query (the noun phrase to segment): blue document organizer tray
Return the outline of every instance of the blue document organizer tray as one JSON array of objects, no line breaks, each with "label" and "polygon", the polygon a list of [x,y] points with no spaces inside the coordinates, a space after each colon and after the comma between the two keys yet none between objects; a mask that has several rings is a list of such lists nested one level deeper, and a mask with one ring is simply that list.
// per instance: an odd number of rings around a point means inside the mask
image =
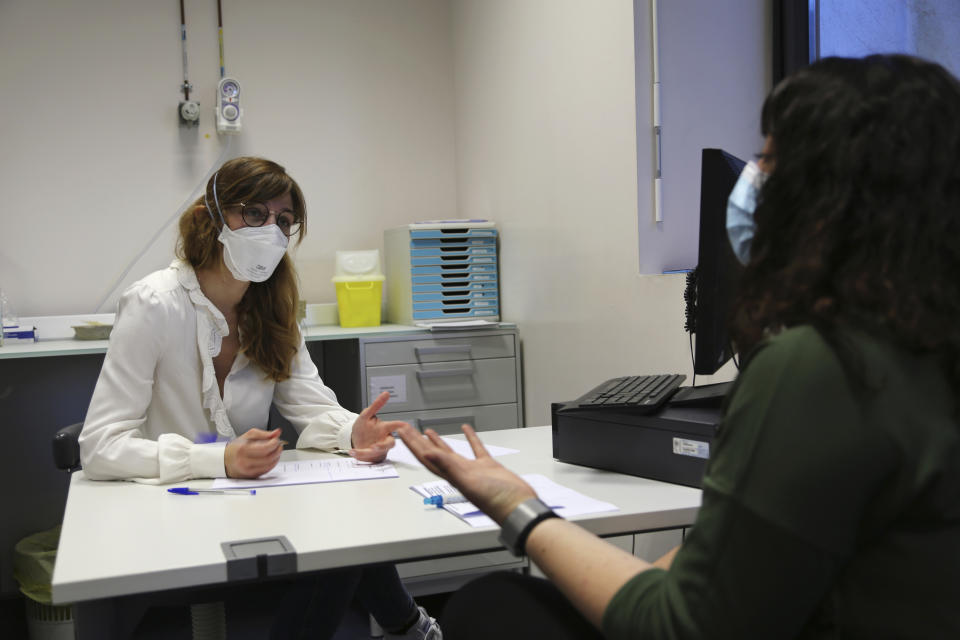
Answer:
[{"label": "blue document organizer tray", "polygon": [[470,220],[415,223],[385,231],[385,260],[387,295],[387,317],[389,322],[407,324],[423,321],[434,322],[474,319],[499,320],[498,234],[493,222]]}]

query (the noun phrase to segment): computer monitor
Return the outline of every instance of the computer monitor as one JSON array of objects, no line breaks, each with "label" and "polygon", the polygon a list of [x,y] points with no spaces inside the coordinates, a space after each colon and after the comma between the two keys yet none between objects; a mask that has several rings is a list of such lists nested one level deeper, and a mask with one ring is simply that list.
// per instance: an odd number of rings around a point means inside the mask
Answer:
[{"label": "computer monitor", "polygon": [[691,279],[692,291],[687,291],[687,328],[695,333],[694,374],[709,375],[715,373],[733,354],[728,328],[731,310],[742,268],[729,243],[726,228],[726,211],[728,198],[746,162],[720,149],[702,149],[698,264]]}]

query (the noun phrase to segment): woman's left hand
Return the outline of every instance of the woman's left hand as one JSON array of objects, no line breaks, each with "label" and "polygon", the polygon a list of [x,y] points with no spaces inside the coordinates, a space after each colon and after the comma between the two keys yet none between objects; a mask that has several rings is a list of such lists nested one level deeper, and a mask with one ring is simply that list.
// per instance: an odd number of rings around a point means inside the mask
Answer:
[{"label": "woman's left hand", "polygon": [[462,428],[476,459],[470,460],[458,454],[433,430],[428,428],[423,436],[407,424],[399,428],[397,433],[417,459],[435,474],[447,480],[474,504],[500,524],[520,503],[537,496],[533,488],[520,477],[504,467],[490,455],[471,426],[464,423]]},{"label": "woman's left hand", "polygon": [[378,463],[384,460],[388,452],[395,444],[395,440],[391,433],[407,423],[400,421],[381,421],[376,414],[389,400],[390,394],[384,391],[369,406],[360,413],[353,425],[352,430],[350,455],[361,461]]}]

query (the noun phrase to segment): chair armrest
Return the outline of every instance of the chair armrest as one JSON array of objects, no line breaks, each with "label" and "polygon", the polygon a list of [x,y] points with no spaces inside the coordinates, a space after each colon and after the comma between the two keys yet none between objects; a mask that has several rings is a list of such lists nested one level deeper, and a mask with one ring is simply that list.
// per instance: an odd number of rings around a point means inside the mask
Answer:
[{"label": "chair armrest", "polygon": [[83,422],[78,422],[64,427],[57,431],[52,440],[53,456],[55,465],[58,469],[66,471],[73,471],[80,468],[80,454],[78,438],[83,426]]}]

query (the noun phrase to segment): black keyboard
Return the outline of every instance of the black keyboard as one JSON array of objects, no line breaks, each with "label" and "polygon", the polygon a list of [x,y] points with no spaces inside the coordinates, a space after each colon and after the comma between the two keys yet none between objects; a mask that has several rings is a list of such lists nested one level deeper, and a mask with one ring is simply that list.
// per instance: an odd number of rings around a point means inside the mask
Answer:
[{"label": "black keyboard", "polygon": [[687,376],[680,374],[663,374],[620,377],[609,380],[599,385],[569,405],[582,409],[608,409],[636,413],[651,413],[657,410],[674,394]]}]

